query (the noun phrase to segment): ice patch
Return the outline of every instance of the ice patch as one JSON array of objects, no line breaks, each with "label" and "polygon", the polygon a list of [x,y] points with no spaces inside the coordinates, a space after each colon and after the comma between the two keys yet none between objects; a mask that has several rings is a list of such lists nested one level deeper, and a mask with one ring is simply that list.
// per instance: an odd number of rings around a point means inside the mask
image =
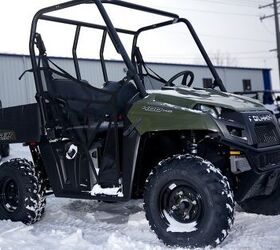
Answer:
[{"label": "ice patch", "polygon": [[231,212],[233,212],[233,208],[227,203],[226,205],[227,209]]},{"label": "ice patch", "polygon": [[218,246],[220,243],[220,239],[218,237],[215,241]]},{"label": "ice patch", "polygon": [[[1,233],[0,236],[3,236],[7,234],[8,235],[10,233],[17,231],[25,230],[25,226],[24,225],[20,225],[22,226],[15,227]],[[31,225],[30,230],[33,228]]]},{"label": "ice patch", "polygon": [[146,226],[148,225],[147,221],[145,217],[145,214],[142,212],[138,212],[138,213],[130,215],[129,218],[127,225],[135,227],[140,227],[144,225]]},{"label": "ice patch", "polygon": [[95,184],[97,185],[94,185],[90,193],[92,196],[101,195],[107,195],[112,196],[123,197],[123,193],[121,191],[121,187],[107,188],[102,188],[99,184]]},{"label": "ice patch", "polygon": [[[30,197],[30,200],[34,203],[35,207],[38,203],[37,200],[34,199]],[[26,199],[25,200],[26,202]]]},{"label": "ice patch", "polygon": [[163,160],[158,163],[159,167],[160,166],[166,162],[167,161],[171,159],[171,157],[167,157],[169,158]]},{"label": "ice patch", "polygon": [[175,158],[180,160],[185,157],[184,156],[184,155],[179,155]]},{"label": "ice patch", "polygon": [[227,197],[231,199],[232,202],[234,202],[233,195],[232,191],[231,193],[230,191],[227,195]]},{"label": "ice patch", "polygon": [[226,230],[222,230],[223,237],[226,237],[227,233],[227,231]]},{"label": "ice patch", "polygon": [[214,166],[211,162],[204,160],[203,163],[206,164],[208,168],[207,167],[207,171],[208,173],[212,172],[217,173],[221,175],[221,174],[220,170],[215,167]]},{"label": "ice patch", "polygon": [[26,206],[26,210],[27,209],[31,211],[34,211],[35,213],[35,207],[31,206]]},{"label": "ice patch", "polygon": [[186,224],[182,223],[180,223],[173,218],[164,210],[164,213],[165,217],[169,223],[169,225],[167,229],[165,230],[168,232],[186,233],[188,233],[192,232],[197,231],[196,225],[197,227],[197,223],[196,221],[191,223]]},{"label": "ice patch", "polygon": [[62,240],[61,240],[60,244],[68,246],[75,246],[79,245],[80,250],[81,249],[83,248],[85,249],[89,249],[89,243],[84,239],[82,230],[81,229],[77,229],[77,231],[75,233],[71,234],[67,237]]}]

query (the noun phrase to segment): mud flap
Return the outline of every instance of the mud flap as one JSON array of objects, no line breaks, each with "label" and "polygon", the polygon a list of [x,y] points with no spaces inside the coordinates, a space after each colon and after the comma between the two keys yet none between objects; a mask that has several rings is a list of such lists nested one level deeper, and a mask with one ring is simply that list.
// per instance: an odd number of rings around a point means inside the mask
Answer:
[{"label": "mud flap", "polygon": [[238,186],[236,190],[235,191],[235,200],[239,202],[241,202],[247,199],[258,196],[265,196],[269,195],[274,191],[277,186],[277,185],[280,180],[280,170],[278,169],[272,171],[261,173],[257,173],[253,171],[252,170],[238,175]]}]

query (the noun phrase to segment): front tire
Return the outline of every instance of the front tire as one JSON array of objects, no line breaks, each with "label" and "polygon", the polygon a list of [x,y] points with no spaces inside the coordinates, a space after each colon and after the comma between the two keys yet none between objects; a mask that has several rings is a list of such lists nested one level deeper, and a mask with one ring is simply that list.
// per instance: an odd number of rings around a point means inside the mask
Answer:
[{"label": "front tire", "polygon": [[233,223],[234,217],[234,203],[231,190],[227,178],[222,175],[210,162],[205,161],[201,158],[189,155],[185,155],[174,157],[163,161],[155,168],[147,179],[144,196],[144,206],[146,213],[146,217],[149,222],[151,228],[165,244],[172,246],[189,247],[204,247],[209,245],[215,246],[221,243],[226,237]]},{"label": "front tire", "polygon": [[45,192],[44,186],[42,185],[42,181],[39,175],[35,170],[34,165],[30,162],[24,159],[14,159],[10,161],[3,163],[0,167],[0,219],[10,220],[15,221],[20,221],[26,224],[32,224],[38,221],[42,217],[46,203],[46,200],[44,196]]}]

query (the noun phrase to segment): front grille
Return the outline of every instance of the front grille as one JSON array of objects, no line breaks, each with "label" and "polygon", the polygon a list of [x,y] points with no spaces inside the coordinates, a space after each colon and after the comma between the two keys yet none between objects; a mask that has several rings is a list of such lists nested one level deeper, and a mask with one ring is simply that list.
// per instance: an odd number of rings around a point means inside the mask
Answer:
[{"label": "front grille", "polygon": [[274,124],[272,123],[269,123],[265,124],[256,124],[255,127],[255,132],[258,146],[266,146],[279,144],[280,140],[279,139],[279,135],[277,130]]}]

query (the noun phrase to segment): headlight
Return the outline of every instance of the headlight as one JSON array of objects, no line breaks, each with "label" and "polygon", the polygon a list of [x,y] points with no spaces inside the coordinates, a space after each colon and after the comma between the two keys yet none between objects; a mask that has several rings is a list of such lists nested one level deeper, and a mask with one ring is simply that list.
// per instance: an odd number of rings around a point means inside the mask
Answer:
[{"label": "headlight", "polygon": [[216,107],[206,105],[198,104],[200,105],[196,105],[195,109],[198,110],[202,111],[202,112],[210,114],[210,115],[216,119],[219,118],[220,112],[221,114],[221,109]]}]

